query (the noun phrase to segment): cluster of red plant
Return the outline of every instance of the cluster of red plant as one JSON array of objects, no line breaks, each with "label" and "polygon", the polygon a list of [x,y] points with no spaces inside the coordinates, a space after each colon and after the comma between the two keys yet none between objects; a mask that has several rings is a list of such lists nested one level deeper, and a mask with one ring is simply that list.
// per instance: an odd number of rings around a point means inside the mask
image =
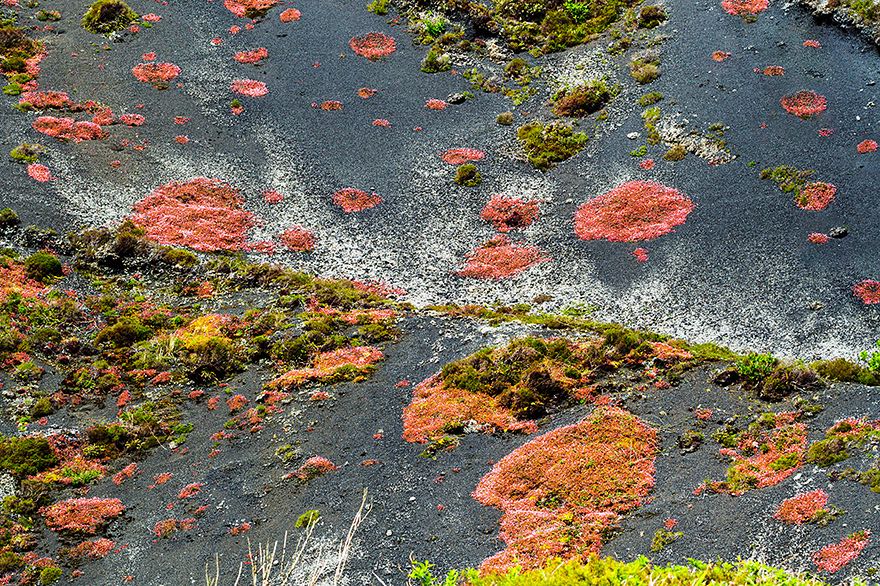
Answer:
[{"label": "cluster of red plant", "polygon": [[240,208],[244,201],[236,190],[220,180],[200,177],[183,183],[173,182],[159,187],[134,206],[134,213],[131,219],[145,230],[148,237],[163,244],[177,246],[187,246],[199,251],[240,250],[245,244],[247,231],[253,224],[253,214]]},{"label": "cluster of red plant", "polygon": [[168,518],[157,522],[154,526],[153,533],[157,538],[166,538],[179,531],[187,531],[191,529],[196,525],[196,518],[188,518],[182,519]]},{"label": "cluster of red plant", "polygon": [[827,493],[820,489],[799,494],[782,502],[773,516],[778,520],[787,523],[799,525],[812,521],[820,514],[824,512],[829,498]]},{"label": "cluster of red plant", "polygon": [[866,530],[862,530],[846,537],[837,543],[828,545],[824,547],[813,555],[812,559],[817,568],[822,571],[830,573],[835,573],[857,558],[866,547],[870,541],[870,531]]},{"label": "cluster of red plant", "polygon": [[125,481],[133,477],[137,473],[138,469],[138,463],[132,462],[115,474],[113,475],[112,480],[115,485],[119,486]]},{"label": "cluster of red plant", "polygon": [[440,155],[443,161],[451,165],[459,165],[484,159],[487,154],[483,151],[472,148],[453,148],[445,151]]},{"label": "cluster of red plant", "polygon": [[878,149],[878,143],[871,139],[867,139],[857,144],[857,149],[858,153],[863,154],[874,152]]},{"label": "cluster of red plant", "polygon": [[319,381],[333,376],[341,369],[366,369],[384,358],[382,351],[372,346],[358,346],[339,349],[318,354],[313,360],[311,368],[303,368],[291,370],[271,381],[267,384],[267,388],[272,391],[285,390],[296,387],[311,381]]},{"label": "cluster of red plant", "polygon": [[352,38],[349,43],[350,48],[357,54],[370,60],[377,60],[388,56],[396,51],[396,42],[394,38],[379,32],[371,32],[364,35]]},{"label": "cluster of red plant", "polygon": [[425,105],[427,109],[438,111],[444,110],[448,107],[448,103],[444,100],[431,98],[427,100]]},{"label": "cluster of red plant", "polygon": [[549,260],[538,247],[530,245],[514,243],[505,234],[499,234],[466,255],[466,265],[455,273],[460,276],[478,278],[497,279],[508,278],[516,275],[535,265]]},{"label": "cluster of red plant", "polygon": [[27,174],[33,179],[38,182],[43,183],[51,181],[55,179],[52,175],[50,169],[45,165],[38,163],[31,163],[26,167]]},{"label": "cluster of red plant", "polygon": [[802,209],[813,211],[820,211],[826,209],[835,198],[837,188],[832,184],[824,182],[812,182],[803,187],[796,198],[796,205]]},{"label": "cluster of red plant", "polygon": [[643,160],[639,163],[640,169],[649,171],[655,168],[655,160],[651,158],[647,158]]},{"label": "cluster of red plant", "polygon": [[183,499],[192,497],[199,493],[204,486],[204,483],[191,483],[182,488],[178,495],[178,498]]},{"label": "cluster of red plant", "polygon": [[235,61],[246,64],[256,64],[265,59],[268,58],[268,49],[261,47],[256,49],[245,51],[240,51],[234,54]]},{"label": "cluster of red plant", "polygon": [[853,286],[853,293],[866,305],[880,304],[880,281],[868,279],[866,279]]},{"label": "cluster of red plant", "polygon": [[250,79],[239,79],[233,81],[230,87],[232,92],[241,95],[249,97],[262,97],[268,94],[269,92],[267,85],[263,82]]},{"label": "cluster of red plant", "polygon": [[248,15],[259,14],[265,13],[277,4],[279,0],[225,0],[224,5],[230,12],[239,17],[244,17]]},{"label": "cluster of red plant", "polygon": [[823,96],[811,90],[804,90],[795,94],[784,96],[780,101],[781,106],[788,112],[803,119],[806,119],[824,112],[827,108],[827,99]]},{"label": "cluster of red plant", "polygon": [[387,119],[375,119],[372,123],[373,126],[378,127],[388,128],[392,126],[392,123]]},{"label": "cluster of red plant", "polygon": [[51,116],[40,116],[33,121],[32,126],[37,132],[42,133],[60,140],[70,140],[74,142],[78,142],[88,140],[97,140],[105,138],[107,134],[99,125],[89,121],[77,121],[72,118],[63,118]]},{"label": "cluster of red plant", "polygon": [[121,515],[125,509],[120,500],[115,498],[96,498],[76,498],[65,500],[43,508],[40,511],[43,515],[47,524],[52,530],[94,534],[109,521]]},{"label": "cluster of red plant", "polygon": [[539,210],[538,202],[534,201],[500,195],[493,195],[480,214],[481,219],[494,225],[495,229],[502,232],[507,232],[515,228],[525,227],[530,225],[537,219]]},{"label": "cluster of red plant", "polygon": [[97,538],[99,539],[85,541],[67,550],[67,555],[76,560],[86,559],[95,560],[103,558],[110,554],[115,546],[115,542],[107,538]]},{"label": "cluster of red plant", "polygon": [[132,73],[136,79],[143,82],[153,84],[162,83],[166,83],[178,77],[181,72],[181,68],[173,63],[163,62],[148,62],[141,63],[132,68]]},{"label": "cluster of red plant", "polygon": [[742,16],[746,16],[759,14],[768,8],[768,0],[722,0],[721,5],[726,12],[733,15]]},{"label": "cluster of red plant", "polygon": [[557,429],[535,439],[503,458],[481,480],[472,495],[482,504],[497,507],[502,510],[500,538],[507,544],[507,549],[485,560],[480,569],[485,572],[505,571],[517,565],[525,569],[538,567],[551,558],[558,557],[567,559],[598,554],[602,544],[602,534],[616,522],[620,515],[641,505],[654,484],[654,461],[658,445],[656,430],[628,412],[615,407],[599,407],[580,423]]},{"label": "cluster of red plant", "polygon": [[809,234],[807,238],[810,243],[817,244],[825,244],[829,242],[830,238],[827,234],[823,233],[814,232]]},{"label": "cluster of red plant", "polygon": [[289,250],[297,252],[308,252],[313,250],[315,246],[315,236],[311,231],[299,226],[294,226],[284,231],[279,237],[280,242]]},{"label": "cluster of red plant", "polygon": [[37,110],[55,109],[62,110],[76,110],[80,109],[78,104],[71,100],[68,93],[60,91],[37,91],[33,90],[24,92],[19,99],[19,104],[23,106],[28,105],[29,108]]},{"label": "cluster of red plant", "polygon": [[710,483],[709,488],[717,492],[727,492],[734,495],[741,495],[751,488],[763,488],[776,485],[790,476],[801,466],[807,443],[807,430],[804,424],[794,422],[796,413],[779,413],[775,417],[773,429],[766,430],[750,430],[743,433],[736,448],[722,448],[719,453],[732,459],[728,472],[728,482]]},{"label": "cluster of red plant", "polygon": [[818,40],[808,39],[803,42],[803,46],[805,47],[812,48],[821,48],[821,44]]},{"label": "cluster of red plant", "polygon": [[333,203],[338,206],[346,213],[360,212],[377,206],[382,202],[382,198],[377,194],[354,188],[344,188],[335,192],[332,197]]},{"label": "cluster of red plant", "polygon": [[329,472],[339,469],[334,463],[325,457],[317,456],[313,456],[308,459],[295,471],[286,476],[286,478],[295,478],[304,481],[321,476]]},{"label": "cluster of red plant", "polygon": [[364,87],[358,88],[357,94],[360,98],[364,99],[368,99],[372,97],[378,93],[378,90],[370,88]]},{"label": "cluster of red plant", "polygon": [[432,376],[418,384],[413,391],[413,399],[403,412],[403,439],[409,442],[422,443],[442,437],[450,424],[467,421],[472,421],[488,430],[535,432],[538,426],[532,421],[520,421],[507,409],[501,406],[494,397],[484,393],[446,387],[438,376]]},{"label": "cluster of red plant", "polygon": [[784,67],[775,65],[765,67],[762,71],[763,75],[772,77],[773,76],[782,76],[786,73]]},{"label": "cluster of red plant", "polygon": [[143,115],[127,113],[120,116],[119,119],[125,125],[134,127],[143,125],[146,119]]},{"label": "cluster of red plant", "polygon": [[637,247],[632,253],[635,258],[639,262],[643,263],[648,261],[649,257],[648,250],[642,247]]},{"label": "cluster of red plant", "polygon": [[711,58],[716,62],[723,62],[731,56],[731,53],[718,50],[712,53]]},{"label": "cluster of red plant", "polygon": [[342,102],[335,100],[327,100],[318,104],[316,103],[312,106],[320,109],[324,111],[338,111],[342,110],[344,106],[343,106]]},{"label": "cluster of red plant", "polygon": [[694,207],[693,203],[688,197],[676,190],[652,181],[629,181],[587,202],[579,207],[575,215],[574,223],[577,236],[584,240],[604,239],[616,242],[629,242],[652,239],[673,231],[674,227],[683,224]]},{"label": "cluster of red plant", "polygon": [[287,23],[292,22],[299,21],[301,17],[301,13],[298,9],[290,8],[283,11],[279,16],[279,20],[283,23]]}]

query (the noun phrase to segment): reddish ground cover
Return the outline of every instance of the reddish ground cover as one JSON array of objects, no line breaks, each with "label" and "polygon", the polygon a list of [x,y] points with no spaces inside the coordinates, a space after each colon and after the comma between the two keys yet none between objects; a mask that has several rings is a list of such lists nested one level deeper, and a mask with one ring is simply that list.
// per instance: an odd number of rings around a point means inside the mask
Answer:
[{"label": "reddish ground cover", "polygon": [[768,0],[722,0],[721,5],[726,12],[733,15],[742,16],[756,15],[764,11],[768,8]]},{"label": "reddish ground cover", "polygon": [[455,148],[445,151],[440,155],[444,162],[451,165],[459,165],[484,159],[486,155],[485,152],[477,149],[469,148]]},{"label": "reddish ground cover", "polygon": [[809,522],[813,520],[824,511],[828,501],[828,494],[820,489],[799,494],[782,502],[775,513],[774,518],[782,522],[799,525]]},{"label": "reddish ground cover", "polygon": [[867,139],[857,144],[857,149],[858,153],[863,154],[874,152],[878,149],[878,143],[871,139]]},{"label": "reddish ground cover", "polygon": [[357,95],[363,99],[368,99],[372,97],[378,93],[378,90],[366,87],[358,88]]},{"label": "reddish ground cover", "polygon": [[860,282],[853,286],[853,293],[866,305],[880,304],[880,281],[867,279]]},{"label": "reddish ground cover", "polygon": [[641,505],[654,484],[654,463],[657,446],[656,430],[624,410],[613,407],[599,407],[581,423],[557,429],[535,439],[500,460],[476,487],[473,496],[484,505],[495,506],[502,510],[500,538],[507,544],[507,549],[485,560],[481,567],[482,572],[503,571],[517,565],[527,569],[538,567],[552,557],[573,558],[598,554],[602,544],[602,533],[613,525],[621,515]]},{"label": "reddish ground cover", "polygon": [[22,93],[19,99],[19,104],[23,106],[27,105],[28,109],[40,110],[53,109],[64,110],[73,109],[77,109],[77,104],[71,100],[69,96],[66,92],[58,91],[27,91]]},{"label": "reddish ground cover", "polygon": [[821,43],[816,40],[808,39],[803,42],[803,46],[805,47],[812,48],[821,48]]},{"label": "reddish ground cover", "polygon": [[313,250],[315,245],[315,236],[311,231],[299,226],[295,226],[283,232],[279,237],[282,244],[289,250],[299,252],[308,252]]},{"label": "reddish ground cover", "polygon": [[833,184],[822,182],[813,182],[804,186],[796,198],[795,204],[802,209],[813,211],[820,211],[825,209],[832,203],[835,198],[837,188]]},{"label": "reddish ground cover", "polygon": [[77,121],[72,118],[62,118],[50,116],[40,116],[33,121],[32,126],[36,131],[60,140],[78,142],[88,140],[99,140],[104,138],[108,135],[100,126],[90,121]]},{"label": "reddish ground cover", "polygon": [[539,248],[535,246],[511,242],[507,236],[499,234],[466,255],[466,265],[455,273],[460,276],[479,278],[500,279],[514,276],[537,264],[550,261]]},{"label": "reddish ground cover", "polygon": [[778,484],[793,474],[802,464],[807,442],[807,430],[804,424],[794,422],[794,413],[780,413],[775,415],[772,429],[751,428],[742,434],[735,448],[722,448],[719,453],[733,460],[728,469],[726,482],[709,483],[709,488],[717,492],[724,492],[739,496],[752,489],[769,487]]},{"label": "reddish ground cover", "polygon": [[134,127],[143,125],[145,121],[145,116],[138,114],[124,114],[120,116],[120,121],[125,125]]},{"label": "reddish ground cover", "polygon": [[317,456],[313,456],[304,463],[294,472],[289,475],[304,481],[326,474],[339,468],[334,463],[325,457]]},{"label": "reddish ground cover", "polygon": [[643,263],[648,261],[649,257],[648,250],[644,248],[640,247],[634,250],[632,254],[638,262]]},{"label": "reddish ground cover", "polygon": [[427,109],[440,111],[444,110],[448,107],[448,103],[446,101],[439,99],[428,99],[426,102],[426,107]]},{"label": "reddish ground cover", "polygon": [[115,546],[115,542],[106,538],[100,538],[98,539],[85,541],[67,550],[67,555],[75,559],[89,559],[94,560],[103,558],[110,554]]},{"label": "reddish ground cover", "polygon": [[262,97],[268,94],[269,92],[267,85],[263,82],[250,79],[239,79],[233,81],[230,87],[232,92],[241,95],[249,97]]},{"label": "reddish ground cover", "polygon": [[723,62],[731,56],[731,53],[718,50],[713,52],[711,56],[715,62]]},{"label": "reddish ground cover", "polygon": [[538,202],[499,195],[493,195],[490,200],[481,211],[480,216],[484,221],[492,223],[496,229],[502,232],[507,232],[515,228],[525,227],[530,225],[537,219],[539,211]]},{"label": "reddish ground cover", "polygon": [[297,9],[291,8],[283,11],[279,16],[279,18],[282,23],[286,23],[298,21],[301,19],[301,12]]},{"label": "reddish ground cover", "polygon": [[234,54],[235,61],[246,64],[256,64],[265,59],[268,58],[268,49],[261,47],[256,49],[245,51],[240,51]]},{"label": "reddish ground cover", "polygon": [[815,232],[808,235],[808,242],[815,244],[825,244],[829,242],[830,238],[827,234]]},{"label": "reddish ground cover", "polygon": [[536,432],[538,426],[532,421],[519,421],[510,410],[500,405],[496,398],[481,392],[476,392],[445,386],[437,376],[426,379],[414,388],[412,401],[403,411],[403,439],[408,442],[425,443],[443,436],[446,430],[467,421],[472,421],[486,430]]},{"label": "reddish ground cover", "polygon": [[396,51],[396,43],[395,39],[383,33],[375,32],[371,32],[364,35],[352,38],[349,43],[350,48],[357,54],[370,60],[377,60],[390,55]]},{"label": "reddish ground cover", "polygon": [[805,90],[792,95],[784,96],[780,101],[781,106],[788,112],[803,119],[809,118],[824,112],[827,108],[827,99],[823,96],[813,91]]},{"label": "reddish ground cover", "polygon": [[870,541],[870,531],[864,530],[850,535],[839,542],[824,547],[813,555],[813,562],[819,570],[830,573],[835,573],[857,558],[866,547]]},{"label": "reddish ground cover", "polygon": [[160,83],[166,83],[178,77],[181,72],[181,68],[173,63],[159,62],[149,62],[136,65],[132,70],[134,77],[142,82],[155,84]]},{"label": "reddish ground cover", "polygon": [[125,508],[119,499],[113,498],[99,498],[74,498],[59,502],[41,509],[48,526],[55,531],[65,531],[92,534],[96,533],[101,527],[124,512]]},{"label": "reddish ground cover", "polygon": [[309,382],[329,379],[341,373],[352,374],[368,373],[374,366],[378,362],[384,358],[384,354],[377,348],[370,346],[360,346],[356,347],[343,348],[318,354],[313,360],[312,367],[291,370],[266,384],[266,388],[272,391],[287,391],[300,386]]},{"label": "reddish ground cover", "polygon": [[134,206],[134,213],[131,219],[145,230],[148,237],[163,244],[177,246],[186,246],[200,251],[239,250],[245,246],[247,230],[254,224],[253,214],[241,209],[242,199],[237,190],[217,179],[197,178],[183,183],[173,182],[159,187]]},{"label": "reddish ground cover", "polygon": [[32,163],[27,166],[27,172],[30,177],[36,181],[42,183],[51,181],[55,179],[52,175],[50,169],[45,165],[37,163]]},{"label": "reddish ground cover", "polygon": [[344,188],[334,193],[332,197],[333,203],[338,206],[346,213],[360,212],[377,206],[382,202],[382,198],[377,194],[353,188]]},{"label": "reddish ground cover", "polygon": [[246,17],[253,18],[264,14],[278,3],[278,0],[225,0],[224,5],[230,12],[239,17]]},{"label": "reddish ground cover", "polygon": [[674,227],[683,224],[695,206],[689,198],[678,191],[653,181],[629,181],[581,205],[576,212],[574,222],[576,235],[583,240],[605,239],[616,242],[630,242],[653,239],[673,231]]},{"label": "reddish ground cover", "polygon": [[765,67],[762,71],[763,75],[772,77],[775,76],[782,76],[786,73],[784,67],[780,66],[773,65]]}]

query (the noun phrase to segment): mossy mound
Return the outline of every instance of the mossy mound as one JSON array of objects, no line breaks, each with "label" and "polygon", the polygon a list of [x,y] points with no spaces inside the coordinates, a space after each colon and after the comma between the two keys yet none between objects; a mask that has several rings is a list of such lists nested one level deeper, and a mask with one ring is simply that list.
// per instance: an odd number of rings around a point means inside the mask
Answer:
[{"label": "mossy mound", "polygon": [[108,34],[122,30],[127,27],[138,18],[138,14],[131,9],[123,0],[96,0],[89,8],[82,18],[81,24],[84,29],[95,34]]},{"label": "mossy mound", "polygon": [[531,122],[520,127],[517,131],[517,136],[530,163],[537,169],[544,170],[552,168],[555,164],[571,158],[582,149],[588,138],[585,133],[576,131],[572,126],[559,122],[544,123],[538,122]]}]

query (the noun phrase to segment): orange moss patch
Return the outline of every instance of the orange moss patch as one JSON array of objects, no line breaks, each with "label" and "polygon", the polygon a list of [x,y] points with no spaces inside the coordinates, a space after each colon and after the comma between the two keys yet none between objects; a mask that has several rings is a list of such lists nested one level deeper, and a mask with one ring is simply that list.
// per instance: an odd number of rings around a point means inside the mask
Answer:
[{"label": "orange moss patch", "polygon": [[504,572],[516,565],[528,570],[539,567],[552,558],[582,558],[599,553],[602,543],[602,533],[614,524],[621,515],[641,505],[654,484],[654,460],[658,448],[656,430],[628,412],[614,407],[599,407],[581,423],[557,429],[535,439],[505,457],[480,481],[473,494],[480,503],[502,509],[500,538],[507,544],[507,549],[485,560],[481,566],[481,572]]},{"label": "orange moss patch", "polygon": [[283,23],[288,23],[298,21],[301,19],[301,12],[297,9],[291,8],[283,11],[279,16],[279,20]]},{"label": "orange moss patch", "polygon": [[125,509],[120,500],[115,498],[74,498],[56,503],[40,510],[44,517],[49,528],[55,531],[66,531],[79,533],[94,534],[111,520],[121,515]]},{"label": "orange moss patch", "polygon": [[322,381],[335,378],[357,379],[370,373],[376,363],[384,358],[384,354],[377,348],[370,346],[360,346],[356,347],[343,348],[319,354],[313,359],[311,368],[294,369],[267,383],[266,388],[272,391],[286,391],[312,381]]}]

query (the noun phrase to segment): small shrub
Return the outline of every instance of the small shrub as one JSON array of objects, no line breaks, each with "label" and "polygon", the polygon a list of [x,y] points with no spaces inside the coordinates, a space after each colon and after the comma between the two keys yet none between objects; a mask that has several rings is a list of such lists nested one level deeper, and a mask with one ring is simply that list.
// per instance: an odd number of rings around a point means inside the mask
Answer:
[{"label": "small shrub", "polygon": [[557,92],[554,98],[553,113],[558,116],[581,117],[598,111],[608,103],[616,93],[615,88],[610,88],[604,80],[592,80],[573,88],[566,88]]},{"label": "small shrub", "polygon": [[32,437],[7,437],[0,439],[0,467],[17,477],[24,477],[36,474],[57,464],[58,460],[47,439],[41,436]]},{"label": "small shrub", "polygon": [[55,583],[61,579],[63,572],[61,568],[56,566],[47,566],[42,569],[39,575],[39,582],[40,586],[47,586]]},{"label": "small shrub", "polygon": [[22,164],[28,164],[36,162],[41,154],[45,151],[45,147],[39,144],[23,143],[13,148],[10,152],[10,158],[15,161]]},{"label": "small shrub", "polygon": [[660,60],[655,56],[649,55],[635,58],[630,63],[630,76],[642,85],[655,81],[660,75]]},{"label": "small shrub", "polygon": [[477,187],[482,181],[482,177],[475,164],[468,163],[459,166],[456,171],[455,178],[454,180],[457,184],[468,187]]},{"label": "small shrub", "polygon": [[496,123],[503,126],[511,126],[514,121],[514,116],[513,112],[506,111],[508,112],[503,112],[499,114],[496,118]]},{"label": "small shrub", "polygon": [[878,340],[876,344],[877,349],[864,351],[860,353],[860,359],[865,363],[867,368],[871,373],[880,374],[880,340]]},{"label": "small shrub", "polygon": [[295,528],[306,529],[315,525],[320,519],[320,512],[317,510],[307,510],[299,516],[295,524]]},{"label": "small shrub", "polygon": [[674,145],[663,155],[663,159],[668,161],[675,162],[683,160],[686,156],[688,151],[684,145],[679,143]]},{"label": "small shrub", "polygon": [[388,12],[388,0],[374,0],[367,5],[367,10],[372,13],[378,15],[386,15]]},{"label": "small shrub", "polygon": [[115,348],[125,348],[130,347],[136,343],[148,339],[152,334],[152,329],[142,324],[137,317],[125,317],[120,319],[115,323],[102,329],[95,337],[95,343],[99,345],[106,344]]},{"label": "small shrub", "polygon": [[581,150],[588,139],[586,134],[582,132],[576,132],[572,126],[559,122],[544,123],[532,122],[519,127],[517,131],[517,136],[532,166],[541,170],[551,169],[556,163],[569,159]]},{"label": "small shrub", "polygon": [[14,227],[20,224],[20,219],[16,212],[7,207],[7,208],[0,209],[0,229],[6,229]]},{"label": "small shrub", "polygon": [[122,0],[96,0],[89,8],[82,18],[81,24],[84,29],[95,34],[108,34],[122,30],[129,26],[139,16]]},{"label": "small shrub", "polygon": [[774,371],[778,361],[771,353],[760,354],[756,353],[750,353],[736,361],[736,367],[737,372],[741,378],[750,383],[755,384],[762,381]]},{"label": "small shrub", "polygon": [[54,280],[55,278],[63,276],[62,264],[57,257],[49,253],[40,251],[29,256],[25,261],[25,271],[28,278],[45,283]]},{"label": "small shrub", "polygon": [[447,71],[451,69],[451,59],[448,54],[443,52],[435,46],[430,49],[423,60],[421,66],[421,71],[427,73],[437,73]]},{"label": "small shrub", "polygon": [[667,17],[666,11],[662,6],[656,5],[642,7],[639,13],[638,20],[638,27],[643,28],[650,29],[655,27],[666,21]]}]

